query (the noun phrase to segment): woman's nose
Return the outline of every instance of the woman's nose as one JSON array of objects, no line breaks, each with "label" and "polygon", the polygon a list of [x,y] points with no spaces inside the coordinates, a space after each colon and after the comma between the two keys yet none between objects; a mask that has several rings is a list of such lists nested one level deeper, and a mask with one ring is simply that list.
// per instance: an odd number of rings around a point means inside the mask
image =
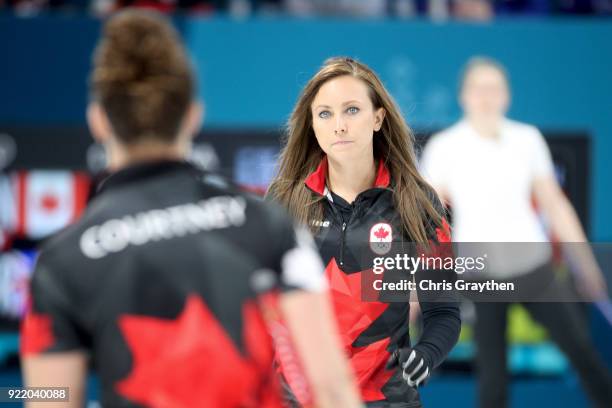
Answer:
[{"label": "woman's nose", "polygon": [[346,131],[346,123],[342,118],[338,118],[336,121],[336,124],[334,132],[338,135],[339,134],[344,134]]}]

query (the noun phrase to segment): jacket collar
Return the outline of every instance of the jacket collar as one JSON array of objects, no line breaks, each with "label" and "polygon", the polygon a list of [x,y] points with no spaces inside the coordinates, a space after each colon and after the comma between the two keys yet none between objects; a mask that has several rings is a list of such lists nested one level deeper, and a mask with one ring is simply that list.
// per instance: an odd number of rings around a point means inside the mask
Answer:
[{"label": "jacket collar", "polygon": [[[328,172],[328,161],[326,155],[320,163],[315,171],[310,174],[305,180],[305,184],[310,190],[322,196],[326,195],[326,179]],[[373,188],[388,188],[390,185],[390,173],[383,160],[379,160],[376,178],[374,182]]]},{"label": "jacket collar", "polygon": [[96,195],[134,182],[138,182],[157,177],[158,176],[178,171],[192,172],[196,171],[195,167],[186,161],[164,160],[155,160],[134,164],[121,169],[111,174],[100,182]]}]

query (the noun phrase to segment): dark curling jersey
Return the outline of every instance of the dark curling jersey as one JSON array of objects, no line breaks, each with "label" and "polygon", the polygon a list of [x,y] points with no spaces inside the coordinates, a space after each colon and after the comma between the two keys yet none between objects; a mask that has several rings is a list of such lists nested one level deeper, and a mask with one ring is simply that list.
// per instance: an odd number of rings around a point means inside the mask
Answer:
[{"label": "dark curling jersey", "polygon": [[[329,163],[325,157],[314,172],[309,175],[305,182],[306,186],[323,204],[324,211],[322,220],[309,220],[319,227],[315,240],[325,264],[331,298],[341,338],[346,354],[349,358],[363,399],[369,407],[408,408],[421,406],[418,390],[408,386],[399,369],[387,370],[385,366],[392,353],[399,347],[413,347],[421,352],[430,370],[440,365],[457,341],[461,324],[458,304],[454,292],[444,291],[427,293],[416,288],[423,317],[423,328],[420,338],[415,342],[411,341],[408,322],[410,307],[407,297],[387,299],[391,291],[370,291],[369,281],[374,253],[372,248],[380,236],[397,245],[414,242],[403,230],[395,204],[391,175],[383,160],[379,160],[374,186],[360,193],[351,205],[325,187]],[[448,248],[450,237],[448,225],[444,223],[444,228],[439,228],[430,219],[429,238],[436,250]],[[439,282],[446,277],[449,282],[455,278],[455,271],[426,271]],[[444,214],[444,209],[436,197],[432,196],[431,201],[440,214]],[[417,272],[415,276],[416,282],[427,276]],[[411,256],[417,256],[409,250]]]},{"label": "dark curling jersey", "polygon": [[80,221],[47,242],[40,253],[31,283],[31,308],[23,322],[21,353],[25,355],[80,350],[87,351],[100,378],[102,405],[110,407],[280,407],[279,393],[273,370],[272,341],[266,324],[275,313],[275,297],[287,290],[325,290],[323,266],[308,234],[296,228],[281,209],[244,194],[218,177],[201,172],[183,162],[156,162],[136,166],[119,171],[106,180]]}]

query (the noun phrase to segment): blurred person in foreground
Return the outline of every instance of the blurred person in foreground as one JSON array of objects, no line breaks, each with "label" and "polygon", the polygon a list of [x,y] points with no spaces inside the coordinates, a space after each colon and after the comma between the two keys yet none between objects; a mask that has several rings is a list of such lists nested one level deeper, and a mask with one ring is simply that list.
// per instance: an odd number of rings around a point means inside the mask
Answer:
[{"label": "blurred person in foreground", "polygon": [[[372,267],[366,253],[384,254],[374,246],[383,239],[398,246],[424,245],[439,249],[451,239],[445,212],[432,187],[419,175],[414,148],[414,138],[397,105],[374,71],[364,64],[351,58],[337,57],[328,59],[304,87],[289,119],[285,145],[281,153],[279,171],[269,187],[268,198],[280,203],[300,221],[307,224],[315,234],[317,246],[324,259],[335,314],[345,351],[349,357],[363,398],[371,408],[401,408],[422,406],[418,390],[444,360],[457,341],[461,325],[458,305],[451,293],[444,292],[434,298],[423,291],[418,292],[424,327],[418,340],[409,330],[408,320],[410,309],[409,296],[390,298],[390,291],[380,290],[374,299],[369,299],[366,282]],[[427,270],[427,274],[416,273],[414,279],[437,274],[437,270]],[[449,279],[455,276],[451,270]]]},{"label": "blurred person in foreground", "polygon": [[178,35],[166,21],[151,12],[128,10],[109,19],[96,50],[91,81],[92,102],[88,109],[88,120],[93,136],[107,147],[112,172],[80,221],[49,241],[42,250],[31,283],[32,306],[23,324],[21,351],[26,386],[61,386],[70,388],[70,401],[61,406],[83,406],[88,363],[90,359],[100,379],[102,405],[112,407],[281,407],[280,391],[273,368],[273,346],[269,331],[278,317],[286,319],[289,334],[275,332],[274,342],[285,346],[278,353],[290,353],[295,350],[315,402],[320,407],[361,407],[347,362],[341,354],[337,332],[332,320],[322,265],[307,232],[296,228],[283,211],[247,196],[218,177],[198,170],[184,161],[202,119],[202,106],[194,101],[194,76]]},{"label": "blurred person in foreground", "polygon": [[[606,298],[606,285],[576,214],[557,182],[550,153],[542,135],[535,127],[508,119],[506,115],[510,101],[508,77],[503,66],[490,58],[474,58],[466,65],[461,82],[460,103],[465,115],[457,124],[433,136],[424,149],[421,165],[424,174],[436,189],[441,198],[453,207],[454,241],[476,243],[484,248],[496,244],[502,252],[487,261],[493,264],[490,277],[516,282],[519,286],[534,290],[527,301],[521,302],[536,320],[547,329],[551,337],[567,356],[577,371],[588,395],[596,406],[603,407],[612,405],[612,377],[594,347],[589,335],[589,328],[568,286],[555,278],[551,262],[552,253],[547,235],[532,203],[532,198],[549,223],[553,234],[559,239],[566,254],[578,269],[577,284],[585,300],[597,300]],[[498,408],[507,406],[508,388],[506,353],[506,330],[508,302],[494,300],[489,303],[477,302],[475,334],[480,407]],[[520,253],[512,253],[515,247],[521,247]]]}]

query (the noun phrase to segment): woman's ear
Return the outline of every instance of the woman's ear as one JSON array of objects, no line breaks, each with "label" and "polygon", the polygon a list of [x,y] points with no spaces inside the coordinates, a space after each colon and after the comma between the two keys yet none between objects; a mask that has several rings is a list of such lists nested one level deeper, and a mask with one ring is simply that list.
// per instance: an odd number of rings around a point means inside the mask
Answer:
[{"label": "woman's ear", "polygon": [[87,112],[87,120],[90,131],[95,141],[103,145],[109,143],[112,136],[112,129],[108,117],[98,102],[92,102],[88,105]]},{"label": "woman's ear", "polygon": [[374,131],[376,131],[376,132],[380,130],[384,121],[385,116],[386,112],[384,108],[380,107],[382,108],[377,109],[375,113]]}]

